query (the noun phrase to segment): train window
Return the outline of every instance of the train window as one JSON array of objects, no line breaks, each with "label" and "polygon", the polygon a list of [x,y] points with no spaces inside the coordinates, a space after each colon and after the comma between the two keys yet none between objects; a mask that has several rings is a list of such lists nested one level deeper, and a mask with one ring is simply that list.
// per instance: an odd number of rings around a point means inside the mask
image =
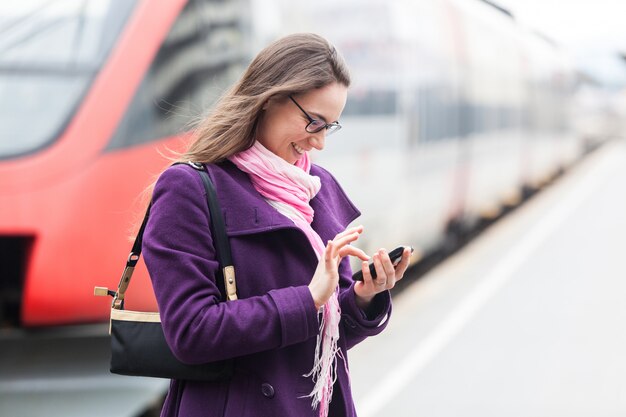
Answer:
[{"label": "train window", "polygon": [[384,90],[374,90],[360,91],[356,89],[350,93],[344,110],[341,116],[358,115],[391,115],[397,113],[397,92],[392,90],[382,91]]},{"label": "train window", "polygon": [[242,73],[248,60],[249,52],[247,43],[248,27],[247,9],[239,1],[207,0],[191,0],[181,12],[156,56],[108,146],[109,150],[117,149],[156,140],[181,133],[189,127],[192,120],[212,105],[218,98]]},{"label": "train window", "polygon": [[427,142],[454,138],[465,135],[470,128],[469,124],[471,120],[471,108],[461,100],[458,93],[452,85],[444,84],[434,84],[420,87],[416,92],[415,107],[412,111],[417,119],[417,141],[422,142]]},{"label": "train window", "polygon": [[64,129],[102,64],[108,55],[116,39],[135,5],[134,1],[87,0],[79,2],[72,0],[20,0],[20,2],[0,2],[0,158],[9,158],[35,151],[53,142]]}]

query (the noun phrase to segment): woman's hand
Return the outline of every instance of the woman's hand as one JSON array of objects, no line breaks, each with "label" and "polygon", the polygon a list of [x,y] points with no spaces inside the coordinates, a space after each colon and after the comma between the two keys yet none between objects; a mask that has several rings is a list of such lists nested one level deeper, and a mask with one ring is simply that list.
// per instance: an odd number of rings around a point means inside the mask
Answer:
[{"label": "woman's hand", "polygon": [[317,310],[324,305],[335,291],[339,281],[339,276],[338,267],[343,257],[350,255],[359,257],[363,261],[367,262],[369,258],[362,250],[352,246],[350,244],[358,239],[363,230],[363,226],[360,226],[347,229],[343,232],[338,234],[333,240],[329,241],[322,256],[319,261],[316,271],[308,287],[311,293]]},{"label": "woman's hand", "polygon": [[411,254],[411,249],[405,246],[402,256],[401,261],[394,267],[385,249],[380,249],[377,253],[373,255],[373,262],[375,267],[377,278],[373,280],[370,272],[368,262],[362,262],[363,281],[356,282],[354,289],[356,296],[357,305],[363,310],[367,308],[376,294],[393,288],[398,281],[402,279],[405,272],[408,267]]}]

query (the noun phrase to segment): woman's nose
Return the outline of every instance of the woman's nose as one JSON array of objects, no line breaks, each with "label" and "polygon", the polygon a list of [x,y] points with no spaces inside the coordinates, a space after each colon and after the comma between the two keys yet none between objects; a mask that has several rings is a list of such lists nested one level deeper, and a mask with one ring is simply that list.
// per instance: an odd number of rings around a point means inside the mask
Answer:
[{"label": "woman's nose", "polygon": [[323,130],[313,135],[309,138],[309,144],[314,148],[320,151],[324,148],[326,134],[326,130],[324,128]]}]

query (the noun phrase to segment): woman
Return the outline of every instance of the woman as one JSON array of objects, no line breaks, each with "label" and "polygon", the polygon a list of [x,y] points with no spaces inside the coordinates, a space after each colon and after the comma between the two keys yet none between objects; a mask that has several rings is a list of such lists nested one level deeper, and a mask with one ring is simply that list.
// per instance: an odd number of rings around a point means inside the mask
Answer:
[{"label": "woman", "polygon": [[[395,269],[384,249],[372,255],[378,277],[373,280],[367,267],[369,256],[352,245],[363,231],[362,226],[345,229],[359,214],[330,173],[309,162],[308,151],[323,149],[326,136],[340,128],[338,121],[346,101],[350,78],[344,61],[328,41],[314,34],[296,34],[280,39],[261,51],[241,78],[194,131],[194,142],[180,160],[203,162],[215,186],[224,215],[236,270],[238,300],[223,302],[215,277],[219,267],[209,225],[209,214],[200,176],[188,165],[176,165],[163,172],[154,189],[151,217],[145,232],[143,251],[159,306],[164,332],[173,353],[182,361],[195,364],[235,357],[234,374],[230,380],[215,382],[172,381],[163,409],[162,416],[355,416],[348,371],[347,350],[367,337],[382,332],[392,309],[388,290],[403,276],[411,257],[408,248]],[[359,257],[363,262],[364,282],[353,283],[347,255]]]}]

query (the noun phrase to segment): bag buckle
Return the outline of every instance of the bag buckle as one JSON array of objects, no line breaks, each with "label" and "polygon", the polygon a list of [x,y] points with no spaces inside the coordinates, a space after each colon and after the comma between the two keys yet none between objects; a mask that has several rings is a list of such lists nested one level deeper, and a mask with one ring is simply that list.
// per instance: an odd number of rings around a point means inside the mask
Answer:
[{"label": "bag buckle", "polygon": [[95,288],[94,286],[94,296],[107,296],[115,297],[116,294],[115,291],[109,289],[105,287],[100,287],[96,286]]}]

